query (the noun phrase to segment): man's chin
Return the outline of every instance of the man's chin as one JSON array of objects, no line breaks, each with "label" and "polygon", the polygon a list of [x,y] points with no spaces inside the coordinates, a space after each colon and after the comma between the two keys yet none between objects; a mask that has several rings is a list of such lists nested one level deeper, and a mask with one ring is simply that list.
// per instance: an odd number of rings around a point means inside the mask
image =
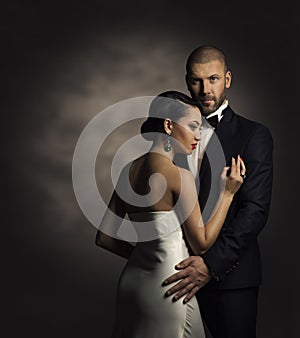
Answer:
[{"label": "man's chin", "polygon": [[215,110],[214,106],[208,105],[203,104],[203,102],[196,102],[197,106],[200,110],[202,114],[202,115],[206,116],[210,114],[215,111]]},{"label": "man's chin", "polygon": [[200,110],[202,115],[206,117],[207,116],[215,111],[215,109],[206,107],[202,105],[201,107],[200,105],[198,106]]}]

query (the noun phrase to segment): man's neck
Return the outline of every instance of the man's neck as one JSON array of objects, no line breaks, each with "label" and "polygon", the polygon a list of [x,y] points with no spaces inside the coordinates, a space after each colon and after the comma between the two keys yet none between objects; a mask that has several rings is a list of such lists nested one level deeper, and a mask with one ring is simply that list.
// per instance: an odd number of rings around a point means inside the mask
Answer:
[{"label": "man's neck", "polygon": [[222,114],[223,110],[228,106],[228,101],[229,100],[225,99],[222,105],[215,111],[206,116],[206,118],[212,117],[213,116],[218,115],[220,121]]}]

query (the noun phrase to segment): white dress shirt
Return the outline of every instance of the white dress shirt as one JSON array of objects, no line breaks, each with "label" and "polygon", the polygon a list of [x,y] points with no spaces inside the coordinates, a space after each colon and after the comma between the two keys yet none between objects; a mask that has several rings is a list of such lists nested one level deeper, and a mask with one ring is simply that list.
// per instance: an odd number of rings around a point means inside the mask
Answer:
[{"label": "white dress shirt", "polygon": [[[190,170],[195,178],[198,175],[203,156],[207,145],[214,131],[214,129],[202,116],[201,139],[193,153],[187,156],[187,159]],[[219,123],[223,116],[222,113],[224,109],[228,106],[228,100],[225,100],[224,104],[219,107],[216,111],[208,115],[206,118],[208,118],[213,116],[218,115],[218,117]]]}]

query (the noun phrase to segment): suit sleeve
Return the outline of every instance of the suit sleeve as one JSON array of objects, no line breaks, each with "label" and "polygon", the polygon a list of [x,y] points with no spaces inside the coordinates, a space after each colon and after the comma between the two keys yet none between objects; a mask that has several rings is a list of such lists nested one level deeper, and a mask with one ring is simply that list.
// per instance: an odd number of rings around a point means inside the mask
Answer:
[{"label": "suit sleeve", "polygon": [[231,207],[228,214],[228,218],[217,240],[210,250],[203,255],[203,258],[207,264],[221,280],[227,275],[226,273],[232,266],[238,262],[241,256],[254,241],[257,241],[257,237],[260,233],[266,224],[269,212],[271,199],[273,175],[273,140],[269,129],[264,126],[259,125],[252,134],[241,155],[245,161],[247,172],[247,176],[242,186],[235,196]]}]

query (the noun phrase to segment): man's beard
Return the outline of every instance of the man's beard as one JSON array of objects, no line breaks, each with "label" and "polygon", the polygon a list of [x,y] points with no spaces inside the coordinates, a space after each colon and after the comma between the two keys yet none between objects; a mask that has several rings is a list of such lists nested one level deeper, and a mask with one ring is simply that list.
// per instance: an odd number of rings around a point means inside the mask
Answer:
[{"label": "man's beard", "polygon": [[[215,96],[207,96],[201,97],[201,100],[199,100],[199,98],[194,98],[198,107],[200,110],[202,114],[202,115],[207,116],[212,113],[216,111],[224,102],[225,98],[226,100],[226,96],[225,89],[221,94],[218,100]],[[206,100],[205,99],[213,100],[214,101],[214,105],[209,107],[202,104],[202,100]]]}]

